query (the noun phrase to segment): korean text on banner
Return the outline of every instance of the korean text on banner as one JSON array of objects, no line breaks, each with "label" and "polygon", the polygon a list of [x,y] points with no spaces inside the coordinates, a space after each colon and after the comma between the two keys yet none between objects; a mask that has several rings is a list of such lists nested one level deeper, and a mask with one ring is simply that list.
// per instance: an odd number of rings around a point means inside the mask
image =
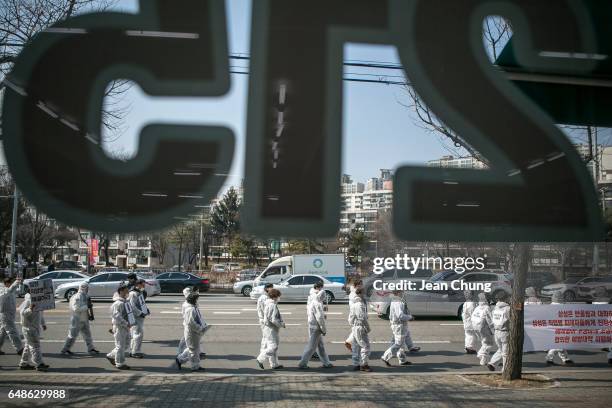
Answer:
[{"label": "korean text on banner", "polygon": [[524,319],[525,336],[524,341],[524,351],[545,351],[551,349],[587,349],[594,348],[599,349],[612,346],[612,304],[595,305],[581,304],[552,304],[550,305],[526,305]]},{"label": "korean text on banner", "polygon": [[55,309],[55,304],[53,284],[51,279],[43,279],[39,280],[34,280],[28,283],[30,291],[31,301],[34,305],[36,310],[44,310]]}]

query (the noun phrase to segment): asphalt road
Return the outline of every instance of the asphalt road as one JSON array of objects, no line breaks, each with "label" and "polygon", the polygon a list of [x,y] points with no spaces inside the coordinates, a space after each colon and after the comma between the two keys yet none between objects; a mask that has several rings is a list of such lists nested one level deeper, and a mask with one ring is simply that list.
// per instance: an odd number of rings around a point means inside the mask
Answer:
[{"label": "asphalt road", "polygon": [[[202,363],[208,372],[218,374],[253,374],[272,373],[258,369],[254,357],[259,351],[260,331],[256,316],[255,301],[238,295],[204,294],[200,299],[200,308],[207,322],[213,326],[203,338],[203,348],[208,356]],[[370,314],[372,348],[371,365],[377,373],[399,373],[482,372],[487,370],[479,365],[476,356],[464,354],[462,323],[452,318],[418,318],[410,324],[413,339],[423,350],[411,356],[412,366],[387,368],[379,359],[388,346],[391,334],[388,322]],[[111,326],[109,314],[110,301],[96,301],[94,308],[96,319],[92,325],[95,346],[103,353],[94,357],[88,355],[81,338],[72,349],[77,355],[70,357],[61,356],[60,351],[66,336],[69,319],[68,303],[58,299],[55,310],[46,311],[47,330],[41,339],[45,362],[51,366],[50,372],[65,373],[108,373],[117,371],[103,356],[114,347],[112,335],[107,332]],[[283,373],[300,374],[319,372],[326,375],[351,372],[350,354],[342,344],[349,332],[347,320],[348,305],[344,303],[330,305],[328,313],[328,335],[324,338],[335,369],[321,370],[319,361],[311,361],[309,370],[298,370],[297,365],[307,340],[307,330],[305,304],[282,303],[279,308],[288,327],[281,331],[280,361],[286,368]],[[175,373],[174,357],[182,331],[181,307],[182,295],[150,297],[147,302],[152,314],[146,319],[143,351],[147,356],[143,359],[128,359],[132,372],[155,373]],[[524,365],[526,370],[609,370],[605,353],[598,350],[570,352],[575,362],[574,367],[546,367],[543,353],[525,354]],[[7,340],[2,348],[8,354],[0,357],[0,373],[19,371],[17,367],[19,358]]]}]

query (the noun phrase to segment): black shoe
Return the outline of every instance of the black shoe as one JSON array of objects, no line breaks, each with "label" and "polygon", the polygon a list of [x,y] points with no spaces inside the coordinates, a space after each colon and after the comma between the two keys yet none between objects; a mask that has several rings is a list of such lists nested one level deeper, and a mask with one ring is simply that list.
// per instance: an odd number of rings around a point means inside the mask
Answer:
[{"label": "black shoe", "polygon": [[360,371],[360,366],[354,366],[353,369],[355,371]]},{"label": "black shoe", "polygon": [[298,365],[298,369],[305,370],[310,368],[306,365]]},{"label": "black shoe", "polygon": [[20,364],[19,369],[24,370],[34,370],[35,368],[34,366],[27,364],[23,365],[21,365]]},{"label": "black shoe", "polygon": [[493,365],[489,364],[487,364],[487,369],[488,367],[489,371],[495,371],[495,367]]},{"label": "black shoe", "polygon": [[48,371],[49,366],[44,364],[41,364],[36,367],[36,371],[39,371],[44,372]]},{"label": "black shoe", "polygon": [[101,353],[99,351],[95,349],[93,349],[89,350],[89,353],[92,354],[97,354]]},{"label": "black shoe", "polygon": [[612,366],[612,358],[610,359],[608,359],[608,364]]},{"label": "black shoe", "polygon": [[190,371],[194,372],[205,371],[205,368],[203,367],[198,367],[197,369],[193,369]]},{"label": "black shoe", "polygon": [[406,366],[411,365],[413,364],[409,361],[406,361],[400,364],[403,366]]},{"label": "black shoe", "polygon": [[20,348],[22,349],[17,350],[16,354],[21,355],[23,354],[24,348]]},{"label": "black shoe", "polygon": [[140,359],[144,358],[144,354],[142,353],[133,353],[135,354],[131,354],[130,357]]},{"label": "black shoe", "polygon": [[112,328],[107,331],[112,335],[114,335],[113,329]]},{"label": "black shoe", "polygon": [[71,356],[75,354],[69,350],[62,350],[61,353],[63,355],[67,355]]},{"label": "black shoe", "polygon": [[116,360],[107,356],[106,358],[113,367],[116,365],[115,361]]},{"label": "black shoe", "polygon": [[284,369],[284,366],[282,365],[278,365],[272,369],[276,370],[283,369]]},{"label": "black shoe", "polygon": [[331,364],[323,365],[322,368],[326,369],[330,369],[334,367],[333,364],[329,363]]},{"label": "black shoe", "polygon": [[[469,348],[465,348],[466,352],[466,354],[477,354],[477,351]],[[412,352],[412,349],[411,350]]]},{"label": "black shoe", "polygon": [[263,363],[262,363],[258,360],[256,360],[258,367],[263,370],[265,369]]},{"label": "black shoe", "polygon": [[202,352],[201,354],[200,352],[200,359],[205,359],[207,358],[207,354]]},{"label": "black shoe", "polygon": [[175,358],[175,361],[179,370],[181,370],[182,366],[182,365],[178,358]]},{"label": "black shoe", "polygon": [[131,368],[131,367],[127,365],[123,365],[119,367],[116,367],[120,370],[130,370]]},{"label": "black shoe", "polygon": [[368,366],[370,365],[363,365],[365,366],[361,366],[360,369],[361,372],[370,372],[373,370]]},{"label": "black shoe", "polygon": [[562,363],[567,366],[571,366],[575,364],[574,363],[572,360],[566,360]]},{"label": "black shoe", "polygon": [[557,365],[553,362],[555,361],[549,360],[547,360],[546,363],[547,366],[554,366]]},{"label": "black shoe", "polygon": [[0,355],[5,355],[6,353],[5,352],[0,350]]},{"label": "black shoe", "polygon": [[392,367],[392,366],[389,361],[386,360],[381,358],[381,360],[387,365],[385,366],[391,367]]}]

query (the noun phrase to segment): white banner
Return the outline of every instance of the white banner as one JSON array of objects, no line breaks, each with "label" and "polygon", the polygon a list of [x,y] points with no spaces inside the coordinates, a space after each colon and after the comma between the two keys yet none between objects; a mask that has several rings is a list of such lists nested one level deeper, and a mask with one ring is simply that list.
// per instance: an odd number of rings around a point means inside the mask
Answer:
[{"label": "white banner", "polygon": [[40,279],[36,280],[33,280],[27,284],[30,290],[31,301],[34,305],[36,310],[44,310],[55,309],[55,302],[53,284],[51,279]]},{"label": "white banner", "polygon": [[564,304],[554,305],[526,305],[524,317],[525,336],[524,341],[524,351],[545,351],[551,349],[587,349],[592,348],[599,349],[612,346],[612,305],[608,304],[597,305],[579,304]]}]

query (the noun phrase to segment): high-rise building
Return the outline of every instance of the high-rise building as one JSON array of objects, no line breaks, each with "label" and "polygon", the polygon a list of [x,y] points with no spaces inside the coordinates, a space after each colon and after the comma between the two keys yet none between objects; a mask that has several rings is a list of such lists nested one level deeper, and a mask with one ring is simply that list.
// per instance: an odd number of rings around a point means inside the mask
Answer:
[{"label": "high-rise building", "polygon": [[473,156],[455,157],[451,155],[447,155],[435,160],[431,160],[427,162],[427,167],[454,168],[483,169],[487,167],[486,164],[481,161],[477,158]]}]

